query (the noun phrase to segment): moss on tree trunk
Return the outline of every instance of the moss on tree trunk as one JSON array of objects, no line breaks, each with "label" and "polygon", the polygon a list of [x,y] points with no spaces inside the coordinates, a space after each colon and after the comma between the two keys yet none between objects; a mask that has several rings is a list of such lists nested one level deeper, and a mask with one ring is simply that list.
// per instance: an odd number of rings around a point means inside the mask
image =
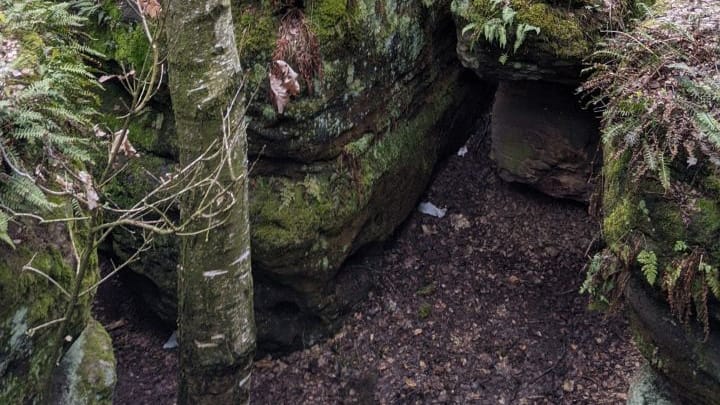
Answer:
[{"label": "moss on tree trunk", "polygon": [[[240,144],[232,150],[232,165],[235,174],[242,173],[243,180],[235,184],[233,194],[239,199],[223,222],[213,230],[183,239],[179,275],[179,306],[180,376],[178,404],[238,404],[248,402],[250,369],[255,345],[255,332],[252,302],[253,291],[250,265],[246,170],[246,138],[243,132]],[[240,84],[240,65],[234,37],[230,0],[189,0],[169,3],[167,24],[168,56],[171,94],[174,106],[181,165],[186,165],[204,151],[212,142],[221,140],[223,133],[223,116]],[[202,197],[193,193],[181,203],[181,217],[194,212]],[[231,128],[244,131],[238,124],[242,119],[241,108],[237,104],[230,115]],[[228,184],[232,181],[229,167],[224,167],[221,182]],[[193,227],[198,228],[207,227],[207,223],[200,219]],[[212,161],[205,170],[211,171]]]}]

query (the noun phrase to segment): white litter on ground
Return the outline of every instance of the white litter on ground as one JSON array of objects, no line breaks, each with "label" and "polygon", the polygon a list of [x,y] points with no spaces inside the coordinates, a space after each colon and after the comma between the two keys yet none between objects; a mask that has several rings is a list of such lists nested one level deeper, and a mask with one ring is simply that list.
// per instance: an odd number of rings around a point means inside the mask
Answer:
[{"label": "white litter on ground", "polygon": [[439,218],[443,218],[446,215],[447,209],[442,209],[430,202],[421,202],[418,207],[418,211],[424,214],[432,216]]},{"label": "white litter on ground", "polygon": [[177,348],[178,346],[177,335],[177,331],[174,331],[172,334],[163,346],[163,349],[167,350],[171,350]]}]

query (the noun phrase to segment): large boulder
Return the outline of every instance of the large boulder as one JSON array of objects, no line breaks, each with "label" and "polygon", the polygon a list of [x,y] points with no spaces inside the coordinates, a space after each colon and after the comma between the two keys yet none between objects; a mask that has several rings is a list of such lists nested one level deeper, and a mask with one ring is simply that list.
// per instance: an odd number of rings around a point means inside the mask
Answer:
[{"label": "large boulder", "polygon": [[[36,272],[22,269],[27,265],[45,273],[69,291],[75,276],[74,257],[67,228],[60,224],[51,224],[40,227],[14,223],[9,231],[16,244],[16,249],[12,249],[4,243],[0,243],[0,404],[48,404],[45,394],[55,366],[58,342],[57,323],[43,327],[39,326],[62,317],[67,303],[67,298],[62,291]],[[79,303],[77,314],[68,325],[68,335],[74,339],[79,335],[89,320],[92,294],[84,296]],[[88,286],[97,280],[97,272],[91,272],[84,285]],[[112,349],[108,347],[106,351],[112,357]],[[33,333],[27,333],[37,327],[41,327]]]},{"label": "large boulder", "polygon": [[457,52],[460,61],[480,78],[500,81],[492,116],[492,156],[503,180],[527,184],[551,196],[587,202],[592,191],[593,163],[597,156],[598,124],[591,113],[580,110],[578,99],[573,96],[573,87],[579,85],[584,64],[608,27],[622,27],[625,18],[635,11],[635,0],[625,0],[601,2],[580,0],[566,1],[544,0],[453,0],[451,6],[458,39]]},{"label": "large boulder", "polygon": [[[475,112],[488,98],[488,92],[460,79],[460,67],[454,55],[454,31],[447,1],[405,3],[365,1],[323,0],[306,2],[305,14],[319,41],[324,76],[313,81],[312,93],[306,88],[298,99],[292,101],[283,115],[277,114],[262,96],[248,108],[251,161],[255,160],[250,189],[253,263],[257,289],[258,332],[260,341],[281,346],[308,344],[335,325],[341,312],[362,295],[368,284],[359,267],[337,274],[345,259],[365,244],[386,238],[407,216],[428,183],[434,165],[445,147],[469,132]],[[271,7],[246,2],[238,7],[238,38],[247,37],[248,47],[241,46],[241,58],[258,79],[270,60],[279,21]]]},{"label": "large boulder", "polygon": [[580,105],[571,88],[546,82],[504,81],[499,84],[492,110],[491,139],[491,156],[497,165],[503,180],[528,184],[553,197],[587,201],[592,191],[593,161],[598,152],[599,124],[591,113],[580,109]]},{"label": "large boulder", "polygon": [[[343,261],[364,245],[387,237],[407,217],[427,184],[436,160],[469,133],[477,110],[484,109],[492,94],[472,80],[464,80],[455,53],[455,33],[447,1],[419,2],[316,0],[303,2],[237,1],[233,6],[241,60],[247,72],[245,89],[254,96],[247,109],[251,172],[250,191],[253,271],[256,281],[256,304],[259,341],[267,347],[296,346],[310,343],[336,325],[339,315],[368,288],[368,278],[351,269],[338,274]],[[293,4],[304,13],[304,24],[317,36],[322,74],[301,82],[301,94],[290,101],[282,115],[277,112],[267,94],[267,71],[287,4]],[[162,253],[132,265],[133,271],[147,281],[140,290],[165,319],[174,322],[176,243],[161,240]],[[152,145],[173,144],[162,140],[171,115],[157,110],[148,114],[162,114],[163,120],[149,116],[143,126],[130,131],[131,140],[145,156],[138,162],[167,158]],[[151,186],[154,179],[140,168],[129,171],[130,178],[118,179],[117,192],[122,195],[130,191],[124,184]],[[127,258],[130,236],[115,236],[114,252]],[[156,169],[166,170],[168,166],[157,160]]]}]

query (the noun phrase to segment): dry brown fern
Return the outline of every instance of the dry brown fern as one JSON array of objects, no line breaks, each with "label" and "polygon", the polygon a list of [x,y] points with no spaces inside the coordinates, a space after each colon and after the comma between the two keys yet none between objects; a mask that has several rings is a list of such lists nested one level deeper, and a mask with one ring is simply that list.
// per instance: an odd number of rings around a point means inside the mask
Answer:
[{"label": "dry brown fern", "polygon": [[302,9],[291,6],[281,19],[275,49],[272,56],[273,61],[281,60],[287,62],[297,70],[309,93],[313,94],[313,79],[322,77],[322,62],[318,40],[306,19]]}]

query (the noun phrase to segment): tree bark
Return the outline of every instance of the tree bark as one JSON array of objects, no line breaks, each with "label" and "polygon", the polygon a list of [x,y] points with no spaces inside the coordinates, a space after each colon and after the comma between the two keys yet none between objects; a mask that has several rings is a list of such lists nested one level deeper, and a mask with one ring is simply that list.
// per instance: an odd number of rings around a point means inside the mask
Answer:
[{"label": "tree bark", "polygon": [[[232,150],[233,173],[243,178],[233,189],[237,201],[230,214],[219,227],[199,235],[183,238],[180,261],[178,293],[179,306],[180,374],[178,404],[243,404],[249,401],[250,375],[255,346],[255,328],[253,312],[253,291],[250,267],[250,245],[247,194],[247,141],[243,126],[238,125],[242,119],[242,102],[238,101],[230,114],[230,128],[242,132],[240,145]],[[232,22],[230,0],[176,0],[167,3],[166,33],[168,48],[169,85],[175,114],[181,166],[185,166],[199,155],[214,141],[220,141],[223,134],[222,114],[227,110],[241,83],[241,71]],[[200,202],[200,195],[190,195],[181,202],[181,215],[192,213]],[[232,182],[229,168],[224,168],[222,181]],[[200,222],[197,227],[208,226]]]}]

